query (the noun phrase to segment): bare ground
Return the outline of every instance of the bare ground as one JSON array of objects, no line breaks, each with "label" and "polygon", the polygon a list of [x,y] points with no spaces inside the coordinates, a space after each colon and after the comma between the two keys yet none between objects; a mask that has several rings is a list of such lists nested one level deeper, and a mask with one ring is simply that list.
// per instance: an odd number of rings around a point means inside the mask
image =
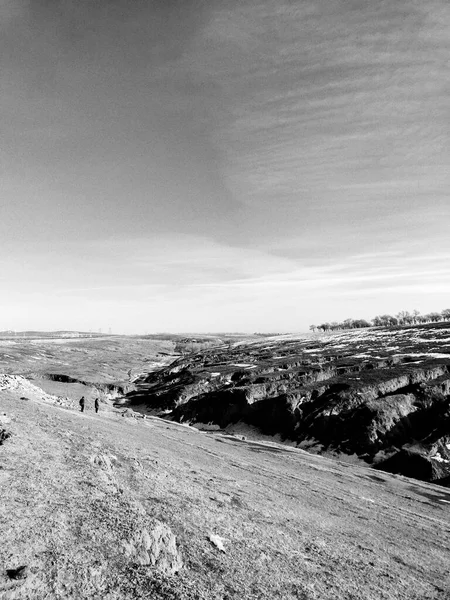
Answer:
[{"label": "bare ground", "polygon": [[[12,420],[3,426],[13,435],[0,446],[0,599],[118,599],[139,598],[192,600],[197,599],[294,599],[443,600],[450,597],[448,562],[450,546],[450,492],[439,487],[307,454],[299,449],[227,435],[205,432],[157,419],[126,418],[106,403],[98,416],[90,410],[85,414],[48,404],[37,395],[21,401],[19,392],[0,391],[0,412]],[[184,567],[172,576],[157,566],[140,565],[126,550],[145,528],[150,531],[154,522],[162,522],[174,532]],[[211,533],[222,538],[225,553],[209,541]],[[14,569],[26,565],[23,579],[13,579]]]}]

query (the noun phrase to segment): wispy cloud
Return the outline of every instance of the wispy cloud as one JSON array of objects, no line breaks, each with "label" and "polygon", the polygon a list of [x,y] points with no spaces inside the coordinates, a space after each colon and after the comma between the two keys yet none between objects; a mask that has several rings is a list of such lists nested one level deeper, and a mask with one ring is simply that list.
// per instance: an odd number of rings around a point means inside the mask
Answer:
[{"label": "wispy cloud", "polygon": [[[360,211],[374,219],[387,214],[402,214],[407,218],[410,205],[430,209],[430,203],[443,204],[443,196],[450,182],[450,153],[447,102],[448,72],[445,59],[450,31],[448,4],[440,0],[420,4],[403,1],[393,3],[382,2],[348,5],[320,2],[245,3],[238,9],[219,12],[185,59],[191,68],[221,84],[229,116],[215,133],[216,142],[225,158],[222,169],[235,196],[287,229],[317,226],[316,207],[340,207],[347,214],[356,202]],[[287,202],[291,209],[284,214],[282,208]],[[262,218],[256,218],[257,227],[263,226]],[[299,207],[297,214],[292,209],[293,204]]]},{"label": "wispy cloud", "polygon": [[[384,251],[346,256],[345,260],[337,262],[327,259],[302,265],[298,260],[279,257],[264,251],[229,247],[210,238],[161,236],[155,240],[133,239],[122,243],[97,241],[79,246],[80,261],[71,260],[70,270],[66,265],[66,253],[73,257],[75,249],[59,246],[57,253],[48,254],[43,250],[35,252],[35,260],[25,262],[17,269],[18,261],[3,261],[2,270],[4,292],[1,302],[3,319],[9,318],[28,302],[39,307],[47,322],[54,322],[54,328],[63,326],[63,318],[76,317],[85,329],[113,326],[115,330],[131,331],[158,325],[159,330],[198,330],[239,329],[243,331],[277,329],[285,331],[305,329],[311,321],[340,319],[352,316],[370,317],[379,312],[416,308],[426,311],[443,308],[450,293],[450,251],[413,255],[398,251]],[[87,264],[84,254],[91,258]]]}]

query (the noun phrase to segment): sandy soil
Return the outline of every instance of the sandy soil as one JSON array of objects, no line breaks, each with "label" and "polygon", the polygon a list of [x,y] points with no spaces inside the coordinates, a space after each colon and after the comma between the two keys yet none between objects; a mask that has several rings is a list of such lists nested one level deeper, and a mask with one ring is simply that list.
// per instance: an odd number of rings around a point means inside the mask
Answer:
[{"label": "sandy soil", "polygon": [[[443,600],[450,597],[448,561],[450,546],[450,492],[439,487],[338,462],[270,442],[245,439],[240,435],[209,433],[154,418],[126,417],[106,403],[97,416],[90,409],[85,414],[48,404],[37,396],[21,401],[19,392],[0,390],[0,414],[6,413],[5,426],[13,435],[0,446],[0,532],[0,596],[2,600],[53,598],[96,599],[152,598],[157,599],[294,599]],[[159,568],[137,564],[127,553],[127,545],[156,520],[168,526],[175,535],[184,566],[176,575],[166,575]],[[26,566],[24,579],[11,579],[11,569]],[[225,552],[209,541],[211,535],[220,536]]]}]

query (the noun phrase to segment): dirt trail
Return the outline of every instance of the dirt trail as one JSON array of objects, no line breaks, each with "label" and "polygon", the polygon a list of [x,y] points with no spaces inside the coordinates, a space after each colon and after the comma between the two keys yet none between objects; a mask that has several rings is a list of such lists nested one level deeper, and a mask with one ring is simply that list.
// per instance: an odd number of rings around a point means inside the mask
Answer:
[{"label": "dirt trail", "polygon": [[[353,599],[447,599],[450,594],[448,559],[450,548],[450,493],[443,488],[342,463],[280,445],[241,440],[237,437],[204,433],[188,427],[155,419],[126,418],[113,411],[78,413],[33,399],[23,401],[15,392],[0,391],[0,408],[12,421],[6,426],[13,435],[0,446],[0,523],[2,543],[0,549],[0,599],[51,598],[98,599],[152,598],[157,599]],[[162,554],[152,566],[141,560],[143,533],[157,531],[161,524],[174,534],[183,565],[180,570],[177,557]],[[27,566],[23,579],[15,579],[5,571]],[[218,535],[226,549],[224,553],[209,540],[210,535]]]}]

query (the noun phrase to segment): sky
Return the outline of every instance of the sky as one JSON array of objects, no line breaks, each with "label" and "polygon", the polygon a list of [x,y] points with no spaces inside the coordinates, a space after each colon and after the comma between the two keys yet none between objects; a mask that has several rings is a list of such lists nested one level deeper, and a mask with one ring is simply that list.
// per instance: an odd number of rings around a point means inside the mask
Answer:
[{"label": "sky", "polygon": [[424,313],[450,307],[450,3],[441,0],[132,0],[0,0],[0,330],[111,330],[115,333],[174,332],[302,332],[312,324],[416,309]]}]

